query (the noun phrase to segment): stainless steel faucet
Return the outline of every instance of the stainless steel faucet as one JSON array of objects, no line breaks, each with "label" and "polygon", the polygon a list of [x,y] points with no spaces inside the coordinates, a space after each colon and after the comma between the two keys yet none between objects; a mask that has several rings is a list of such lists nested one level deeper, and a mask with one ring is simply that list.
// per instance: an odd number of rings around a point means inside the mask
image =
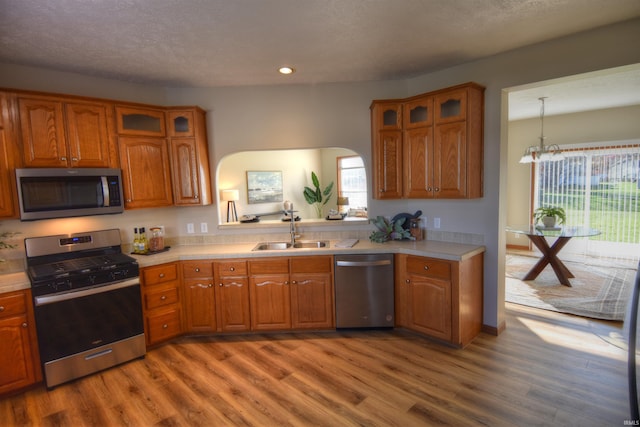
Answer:
[{"label": "stainless steel faucet", "polygon": [[289,211],[284,211],[289,214],[290,218],[290,235],[291,241],[290,241],[292,248],[295,244],[295,240],[301,236],[297,234],[296,233],[295,221],[294,212],[298,212],[293,210],[287,210]]}]

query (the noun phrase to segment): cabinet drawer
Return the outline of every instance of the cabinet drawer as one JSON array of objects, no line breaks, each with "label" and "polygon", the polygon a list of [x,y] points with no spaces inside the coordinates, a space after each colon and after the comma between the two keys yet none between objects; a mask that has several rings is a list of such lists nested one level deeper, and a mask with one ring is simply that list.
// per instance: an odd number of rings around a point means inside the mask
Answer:
[{"label": "cabinet drawer", "polygon": [[176,286],[150,291],[145,293],[144,299],[145,303],[145,308],[148,310],[176,303],[179,301],[179,297],[177,285]]},{"label": "cabinet drawer", "polygon": [[13,315],[26,313],[26,296],[24,292],[16,293],[5,295],[0,296],[0,318],[5,317],[13,316]]},{"label": "cabinet drawer", "polygon": [[174,310],[168,311],[147,317],[147,331],[149,335],[148,340],[149,343],[154,343],[179,335],[181,331],[180,309],[176,308]]},{"label": "cabinet drawer", "polygon": [[428,258],[409,256],[407,259],[407,272],[424,276],[445,280],[450,280],[451,276],[451,270],[449,262]]},{"label": "cabinet drawer", "polygon": [[147,286],[153,285],[170,281],[178,279],[178,272],[176,264],[165,264],[157,266],[146,268],[142,271],[143,277],[143,284]]},{"label": "cabinet drawer", "polygon": [[311,257],[291,257],[291,273],[331,273],[333,261],[331,256],[315,256]]},{"label": "cabinet drawer", "polygon": [[213,277],[213,265],[211,261],[190,261],[188,262],[183,262],[182,267],[183,277],[186,278],[209,277]]},{"label": "cabinet drawer", "polygon": [[289,262],[288,258],[276,258],[257,260],[253,260],[249,262],[249,267],[251,275],[260,274],[276,274],[280,273],[289,274]]},{"label": "cabinet drawer", "polygon": [[224,261],[222,262],[216,262],[219,276],[247,276],[247,265],[246,261]]}]

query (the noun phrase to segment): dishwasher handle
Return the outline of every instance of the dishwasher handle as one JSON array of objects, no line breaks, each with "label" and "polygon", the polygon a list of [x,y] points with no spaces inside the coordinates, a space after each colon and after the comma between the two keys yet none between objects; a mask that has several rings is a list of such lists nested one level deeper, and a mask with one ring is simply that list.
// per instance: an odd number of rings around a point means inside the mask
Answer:
[{"label": "dishwasher handle", "polygon": [[337,260],[336,263],[337,266],[348,267],[360,267],[379,266],[383,266],[390,265],[392,261],[388,260],[362,261],[351,261]]}]

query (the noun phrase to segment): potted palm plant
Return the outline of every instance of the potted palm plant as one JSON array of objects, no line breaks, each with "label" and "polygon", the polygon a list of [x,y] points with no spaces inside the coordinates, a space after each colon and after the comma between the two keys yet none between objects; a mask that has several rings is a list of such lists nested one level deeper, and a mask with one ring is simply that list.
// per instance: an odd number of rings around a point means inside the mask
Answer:
[{"label": "potted palm plant", "polygon": [[566,213],[562,207],[552,206],[546,207],[540,207],[535,210],[533,216],[535,225],[536,224],[541,221],[545,228],[554,228],[557,223],[564,224],[566,220]]},{"label": "potted palm plant", "polygon": [[313,189],[307,186],[305,186],[303,194],[307,202],[315,207],[318,218],[322,218],[322,212],[323,206],[327,204],[331,198],[334,182],[330,182],[322,191],[319,180],[316,174],[312,170],[311,177],[314,188]]}]

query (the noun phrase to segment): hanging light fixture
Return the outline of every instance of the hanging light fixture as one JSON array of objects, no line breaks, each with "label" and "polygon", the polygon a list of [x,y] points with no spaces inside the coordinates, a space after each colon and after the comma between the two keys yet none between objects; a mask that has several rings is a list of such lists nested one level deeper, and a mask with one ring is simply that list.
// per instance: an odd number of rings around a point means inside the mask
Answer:
[{"label": "hanging light fixture", "polygon": [[555,144],[545,146],[544,141],[546,137],[544,135],[544,125],[545,101],[546,97],[538,98],[541,102],[540,118],[541,124],[541,133],[539,139],[540,140],[539,145],[533,145],[527,148],[524,154],[520,160],[520,163],[528,163],[540,161],[556,161],[563,160],[564,156],[561,151],[559,146]]}]

